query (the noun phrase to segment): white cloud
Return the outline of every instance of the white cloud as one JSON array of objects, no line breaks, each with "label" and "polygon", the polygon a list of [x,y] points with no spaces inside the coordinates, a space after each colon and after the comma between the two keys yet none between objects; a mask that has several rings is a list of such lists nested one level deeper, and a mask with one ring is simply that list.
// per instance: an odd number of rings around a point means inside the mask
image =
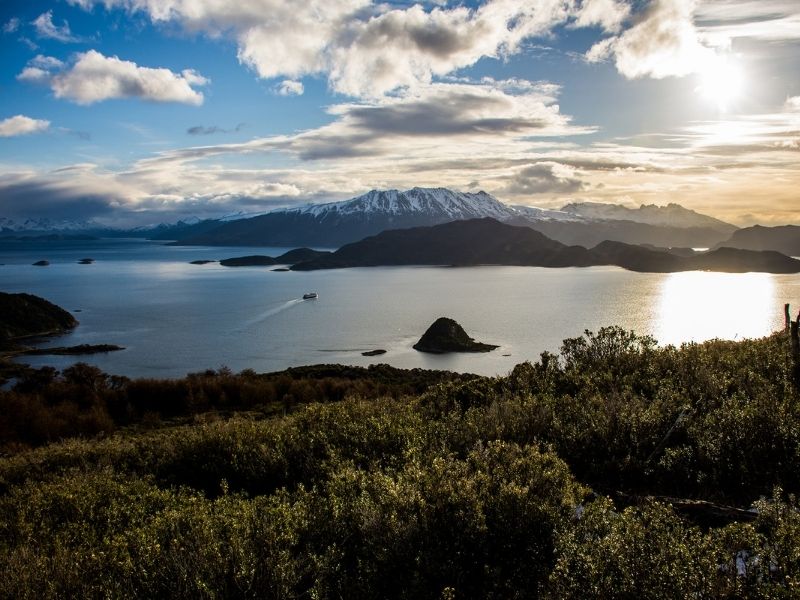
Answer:
[{"label": "white cloud", "polygon": [[63,67],[64,63],[60,60],[54,57],[39,54],[28,62],[28,66],[49,70],[59,69]]},{"label": "white cloud", "polygon": [[303,161],[330,161],[372,157],[381,160],[390,156],[401,159],[409,155],[434,157],[438,159],[444,154],[471,156],[493,156],[510,148],[516,150],[532,143],[530,139],[593,133],[595,128],[573,126],[568,116],[561,114],[556,101],[559,87],[547,82],[526,82],[517,80],[486,83],[437,83],[417,87],[402,94],[355,103],[343,103],[329,107],[328,112],[336,118],[332,123],[290,136],[273,136],[240,143],[180,149],[161,154],[155,161],[177,163],[215,156],[258,152],[283,151]]},{"label": "white cloud", "polygon": [[63,62],[53,57],[45,56],[40,54],[28,61],[26,66],[21,73],[17,75],[17,80],[33,83],[48,84],[53,75],[53,71],[61,70],[64,66]]},{"label": "white cloud", "polygon": [[284,80],[276,88],[277,93],[282,96],[298,96],[304,94],[304,87],[303,82],[291,80]]},{"label": "white cloud", "polygon": [[203,94],[192,88],[208,84],[209,80],[189,68],[178,74],[167,69],[142,67],[133,62],[122,60],[116,57],[107,57],[94,50],[76,55],[75,63],[66,68],[59,60],[50,57],[36,56],[18,76],[19,80],[48,84],[57,98],[64,98],[85,105],[109,99],[136,98],[158,102],[175,102],[196,105],[202,105],[204,98]]},{"label": "white cloud", "polygon": [[715,50],[703,44],[693,21],[696,0],[653,0],[635,24],[618,36],[598,42],[588,52],[586,57],[591,63],[613,57],[617,70],[629,79],[648,76],[658,79],[675,76],[679,77],[705,70],[715,61]]},{"label": "white cloud", "polygon": [[2,28],[3,33],[8,34],[16,32],[20,26],[20,19],[16,17],[13,17],[4,24]]},{"label": "white cloud", "polygon": [[43,132],[49,128],[50,122],[46,120],[33,119],[22,115],[17,115],[0,121],[0,137],[11,137],[24,135]]},{"label": "white cloud", "polygon": [[23,69],[23,71],[16,76],[18,80],[30,83],[36,83],[47,84],[50,80],[53,74],[49,71],[38,67],[28,66]]},{"label": "white cloud", "polygon": [[377,96],[403,86],[411,87],[429,82],[436,76],[444,76],[460,68],[474,65],[481,57],[502,57],[516,53],[525,38],[549,33],[554,26],[567,20],[569,14],[567,4],[560,0],[540,0],[530,3],[522,3],[509,0],[490,0],[474,11],[461,6],[450,9],[435,9],[428,12],[418,5],[403,10],[397,9],[363,20],[352,22],[330,50],[330,64],[329,78],[335,90],[354,96]]},{"label": "white cloud", "polygon": [[617,0],[583,0],[577,14],[574,24],[575,27],[581,27],[600,26],[607,32],[611,33],[619,31],[623,23],[628,17],[630,13],[630,5],[623,1]]},{"label": "white cloud", "polygon": [[786,99],[785,106],[787,110],[793,112],[800,112],[800,96],[791,97]]},{"label": "white cloud", "polygon": [[617,29],[627,13],[626,6],[621,0],[533,0],[486,0],[477,7],[419,4],[401,6],[364,0],[309,0],[299,3],[282,0],[240,0],[234,3],[210,0],[69,0],[87,9],[96,4],[146,13],[154,23],[175,22],[188,31],[206,33],[212,36],[231,35],[237,40],[239,60],[265,79],[280,77],[295,80],[306,75],[324,74],[335,91],[357,97],[376,97],[401,88],[425,84],[461,68],[473,65],[483,57],[504,58],[520,51],[522,41],[535,36],[548,36],[556,26],[572,22],[578,26],[599,25],[610,31]]},{"label": "white cloud", "polygon": [[719,45],[729,45],[732,39],[747,38],[768,41],[787,41],[800,39],[800,4],[795,0],[706,0],[697,6],[696,19],[699,30],[708,39]]},{"label": "white cloud", "polygon": [[31,23],[35,28],[38,36],[42,38],[53,39],[65,43],[78,42],[82,39],[73,35],[68,23],[65,19],[62,26],[58,26],[53,23],[53,13],[51,9],[40,15]]}]

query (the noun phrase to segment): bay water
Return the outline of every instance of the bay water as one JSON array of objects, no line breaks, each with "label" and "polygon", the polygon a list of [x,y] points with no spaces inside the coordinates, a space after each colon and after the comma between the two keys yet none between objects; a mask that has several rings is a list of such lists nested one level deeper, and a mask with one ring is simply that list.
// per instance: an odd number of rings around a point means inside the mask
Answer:
[{"label": "bay water", "polygon": [[[517,363],[536,360],[543,350],[557,352],[563,339],[610,324],[654,336],[662,344],[765,336],[783,325],[783,303],[800,306],[800,275],[698,273],[636,274],[616,267],[550,269],[527,267],[381,267],[299,272],[275,272],[272,267],[223,267],[217,263],[191,265],[192,260],[213,260],[251,254],[280,255],[286,248],[175,247],[141,240],[0,242],[0,291],[35,293],[73,312],[80,324],[73,332],[41,342],[41,347],[108,343],[126,347],[124,351],[88,356],[25,356],[24,363],[62,368],[82,360],[111,373],[137,377],[174,377],[225,365],[236,372],[248,368],[264,373],[307,364],[338,363],[364,366],[381,362],[404,368],[442,369],[491,375],[507,373]],[[439,316],[453,317],[476,340],[501,346],[488,354],[429,355],[411,349],[428,326]],[[363,357],[362,351],[386,349],[383,356]],[[318,292],[317,300],[301,300],[304,292]],[[37,260],[49,260],[49,267],[31,266]],[[77,264],[80,258],[95,258],[94,264]]]}]

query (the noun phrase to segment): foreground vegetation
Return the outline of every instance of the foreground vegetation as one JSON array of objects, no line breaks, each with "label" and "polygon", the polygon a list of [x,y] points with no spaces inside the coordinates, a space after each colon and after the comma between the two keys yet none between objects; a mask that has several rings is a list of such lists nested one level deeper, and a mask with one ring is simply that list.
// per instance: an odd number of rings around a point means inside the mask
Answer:
[{"label": "foreground vegetation", "polygon": [[[19,378],[13,390],[0,392],[0,415],[6,454],[0,465],[0,597],[361,598],[800,598],[800,518],[794,496],[800,486],[800,406],[792,385],[788,339],[782,334],[759,340],[657,348],[653,341],[613,327],[564,342],[560,355],[544,354],[538,363],[518,365],[506,378],[486,378],[392,369],[308,368],[275,375],[213,371],[176,381],[128,381],[80,365],[61,373],[32,371]],[[41,426],[55,418],[57,434]]]}]

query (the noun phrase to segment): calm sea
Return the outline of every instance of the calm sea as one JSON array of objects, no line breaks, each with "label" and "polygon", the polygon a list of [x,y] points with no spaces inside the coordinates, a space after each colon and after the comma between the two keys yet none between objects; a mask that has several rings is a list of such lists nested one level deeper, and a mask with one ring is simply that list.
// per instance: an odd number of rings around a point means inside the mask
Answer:
[{"label": "calm sea", "polygon": [[[109,343],[126,347],[125,351],[84,357],[27,357],[25,362],[62,368],[81,359],[112,373],[133,376],[170,377],[225,365],[236,371],[248,368],[263,372],[316,363],[369,364],[383,362],[406,368],[417,367],[503,375],[519,362],[537,359],[542,350],[557,351],[563,339],[612,324],[654,336],[663,345],[718,338],[733,339],[764,336],[782,325],[784,302],[800,308],[800,277],[793,275],[703,273],[639,274],[612,267],[553,269],[518,267],[439,268],[424,267],[363,268],[310,272],[273,272],[270,267],[228,268],[216,264],[190,265],[189,261],[257,254],[278,255],[287,249],[174,247],[132,239],[72,242],[0,243],[0,291],[30,292],[75,312],[80,324],[73,333],[45,342],[50,346]],[[501,345],[492,353],[437,356],[416,352],[411,346],[439,315],[456,319],[476,340]],[[367,359],[360,352],[381,348],[387,354]],[[302,294],[313,290],[319,294],[318,300],[302,301]],[[48,268],[30,265],[41,258],[50,261]],[[78,265],[78,259],[95,258],[95,264]]]}]

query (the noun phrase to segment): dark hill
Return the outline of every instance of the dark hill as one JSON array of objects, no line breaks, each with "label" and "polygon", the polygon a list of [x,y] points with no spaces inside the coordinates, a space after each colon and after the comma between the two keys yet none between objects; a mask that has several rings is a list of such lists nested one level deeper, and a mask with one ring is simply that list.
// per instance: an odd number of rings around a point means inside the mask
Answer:
[{"label": "dark hill", "polygon": [[561,267],[566,266],[586,266],[598,264],[597,260],[586,248],[566,246],[526,227],[518,227],[503,224],[493,219],[486,218],[452,222],[430,227],[420,227],[402,230],[391,230],[342,247],[331,255],[293,265],[292,270],[308,270],[363,266],[412,265],[443,265],[464,266],[490,264]]},{"label": "dark hill", "polygon": [[236,257],[225,259],[219,261],[222,266],[232,267],[251,266],[269,266],[277,264],[276,260],[274,257],[262,255],[247,255],[249,256]]},{"label": "dark hill", "polygon": [[524,219],[514,219],[510,224],[524,225],[540,232],[553,239],[568,245],[594,246],[606,240],[623,242],[629,244],[650,244],[666,247],[711,247],[727,238],[730,234],[730,230],[723,230],[707,227],[683,227],[658,225],[622,220],[592,221],[588,222],[572,221],[535,221]]},{"label": "dark hill", "polygon": [[277,264],[292,264],[298,262],[310,260],[326,256],[332,253],[328,251],[320,251],[305,247],[291,250],[277,257],[276,258]]},{"label": "dark hill", "polygon": [[481,265],[502,265],[560,267],[579,267],[601,265],[614,265],[638,272],[671,272],[695,270],[710,270],[732,272],[760,271],[778,273],[800,272],[800,262],[778,253],[759,253],[745,250],[721,249],[688,257],[635,245],[606,241],[589,250],[580,246],[567,246],[529,228],[512,226],[488,218],[450,222],[438,226],[386,231],[341,248],[336,252],[293,265],[292,270],[307,270],[375,266],[422,265],[468,266]]},{"label": "dark hill", "polygon": [[669,272],[680,271],[684,261],[682,258],[667,252],[613,241],[604,241],[593,248],[592,252],[606,264],[616,265],[632,271],[645,272]]},{"label": "dark hill", "polygon": [[324,257],[331,254],[329,251],[319,251],[308,248],[299,248],[289,251],[277,257],[273,257],[262,255],[254,255],[224,259],[220,261],[221,265],[230,267],[249,266],[267,266],[292,264],[311,260]]},{"label": "dark hill", "polygon": [[793,273],[800,272],[800,261],[775,251],[757,251],[723,247],[685,260],[690,269],[681,270],[704,270],[736,273],[747,272]]},{"label": "dark hill", "polygon": [[336,215],[323,217],[317,215],[292,212],[281,212],[263,215],[223,224],[207,232],[184,237],[177,243],[181,245],[245,246],[290,246],[300,244],[326,247],[336,247],[378,233],[384,229],[410,227],[430,224],[430,220],[424,215],[419,215],[397,218],[389,222],[384,218],[368,215],[343,218]]},{"label": "dark hill", "polygon": [[455,320],[441,316],[429,327],[413,348],[421,352],[436,353],[463,352],[488,352],[497,348],[499,346],[476,342],[473,338],[469,337],[463,328]]},{"label": "dark hill", "polygon": [[0,292],[0,342],[14,338],[55,333],[60,333],[77,326],[78,322],[70,313],[56,305],[38,296],[23,293],[13,294]]},{"label": "dark hill", "polygon": [[774,227],[766,227],[758,225],[738,230],[727,240],[717,246],[761,251],[772,250],[790,256],[800,256],[800,226],[790,225]]}]

